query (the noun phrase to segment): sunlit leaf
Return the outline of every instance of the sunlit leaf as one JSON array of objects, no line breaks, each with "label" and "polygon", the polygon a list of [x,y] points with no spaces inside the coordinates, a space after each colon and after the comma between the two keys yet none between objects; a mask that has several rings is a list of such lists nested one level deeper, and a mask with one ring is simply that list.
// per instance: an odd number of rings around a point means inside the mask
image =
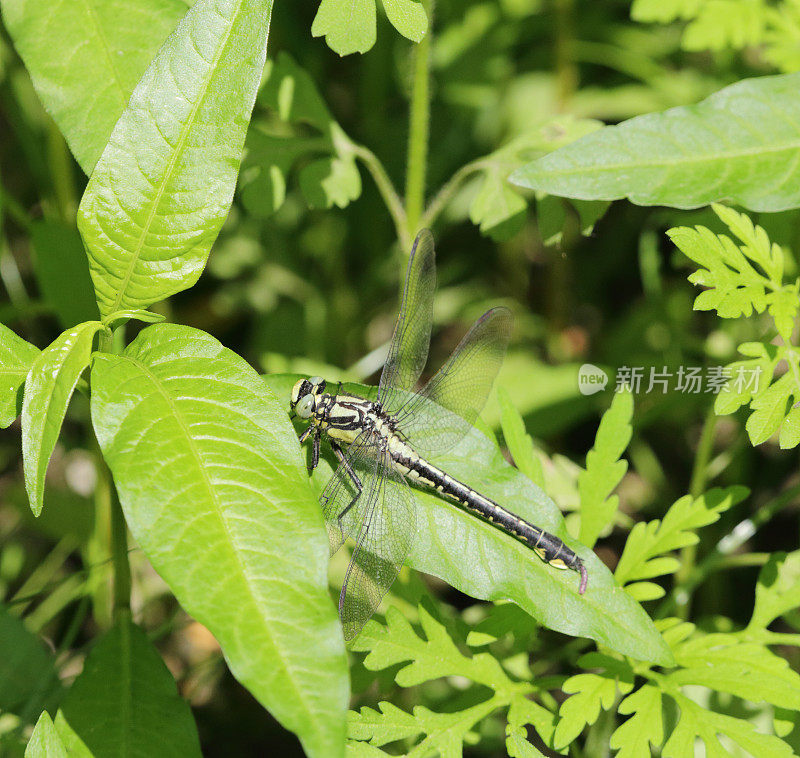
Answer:
[{"label": "sunlit leaf", "polygon": [[100,2],[75,2],[71,0],[48,1],[46,14],[38,0],[1,0],[3,20],[29,72],[39,97],[60,128],[77,160],[87,175],[91,173],[137,82],[158,49],[186,11],[186,6],[179,0],[104,0]]},{"label": "sunlit leaf", "polygon": [[161,324],[145,328],[120,356],[96,355],[92,370],[92,423],[111,470],[129,526],[139,545],[188,613],[205,625],[219,641],[231,671],[285,727],[297,733],[310,757],[331,758],[343,751],[348,685],[343,636],[327,588],[328,545],[319,507],[311,491],[292,427],[285,413],[250,366],[208,334],[186,327]]},{"label": "sunlit leaf", "polygon": [[233,194],[246,131],[264,65],[272,0],[198,0],[161,49],[137,85],[91,177],[79,208],[79,227],[87,248],[97,300],[103,316],[121,309],[142,308],[193,285],[204,268],[209,251],[227,215]]},{"label": "sunlit leaf", "polygon": [[800,129],[800,101],[794,96],[800,84],[800,73],[744,80],[719,91],[698,105],[677,107],[664,112],[638,116],[619,125],[604,128],[523,167],[513,174],[510,181],[524,187],[566,197],[589,200],[612,200],[625,197],[638,205],[667,205],[678,208],[693,208],[724,200],[757,211],[778,211],[800,206],[800,174],[795,161]]},{"label": "sunlit leaf", "polygon": [[52,720],[47,711],[43,711],[36,724],[25,751],[25,758],[69,758],[66,748],[55,728]]},{"label": "sunlit leaf", "polygon": [[748,629],[766,628],[771,622],[783,614],[800,606],[800,550],[789,553],[773,553],[760,572],[756,589],[755,605]]},{"label": "sunlit leaf", "polygon": [[31,509],[36,516],[42,511],[45,475],[50,458],[54,449],[70,399],[81,375],[89,364],[94,337],[104,326],[98,321],[89,321],[64,332],[36,358],[26,379],[22,411],[22,447],[25,482]]},{"label": "sunlit leaf", "polygon": [[22,398],[20,390],[35,359],[40,353],[39,349],[24,340],[5,325],[0,324],[0,428],[6,428],[17,418],[21,410]]}]

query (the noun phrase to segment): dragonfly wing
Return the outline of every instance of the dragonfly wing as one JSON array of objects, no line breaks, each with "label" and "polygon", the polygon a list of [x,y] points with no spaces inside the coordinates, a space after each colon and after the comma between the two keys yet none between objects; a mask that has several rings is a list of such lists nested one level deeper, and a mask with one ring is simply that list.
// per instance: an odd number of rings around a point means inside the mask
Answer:
[{"label": "dragonfly wing", "polygon": [[429,230],[423,230],[418,234],[409,258],[404,292],[389,351],[379,384],[378,399],[390,414],[405,401],[408,393],[415,387],[427,360],[433,317],[433,301],[436,283],[435,258],[433,238]]},{"label": "dragonfly wing", "polygon": [[347,570],[339,601],[339,610],[346,641],[355,638],[372,615],[395,580],[407,556],[416,532],[416,499],[404,477],[393,469],[388,455],[381,455],[378,474],[375,478],[376,486],[371,495],[356,547]]},{"label": "dragonfly wing", "polygon": [[491,309],[475,322],[443,366],[417,395],[412,396],[395,413],[399,428],[409,439],[418,453],[427,456],[441,454],[458,443],[473,425],[483,408],[505,355],[513,325],[513,316],[507,308],[500,307]]},{"label": "dragonfly wing", "polygon": [[362,433],[350,446],[335,472],[327,484],[320,498],[329,538],[330,554],[336,553],[348,536],[355,537],[359,532],[370,499],[376,490],[380,452],[374,435],[370,433]]}]

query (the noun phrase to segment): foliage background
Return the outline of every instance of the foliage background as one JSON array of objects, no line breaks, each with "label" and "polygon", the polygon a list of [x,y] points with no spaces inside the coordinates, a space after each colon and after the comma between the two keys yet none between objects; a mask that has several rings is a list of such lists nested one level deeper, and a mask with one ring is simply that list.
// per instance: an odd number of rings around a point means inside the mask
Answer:
[{"label": "foliage background", "polygon": [[[436,226],[440,286],[430,367],[438,366],[471,321],[488,305],[504,301],[515,310],[518,331],[498,386],[506,390],[545,459],[547,490],[567,513],[577,505],[577,475],[612,395],[581,396],[577,389],[577,368],[586,361],[602,367],[720,365],[736,360],[736,344],[763,336],[763,320],[727,321],[693,310],[687,263],[664,233],[671,226],[723,226],[710,210],[682,211],[615,203],[587,235],[574,207],[551,197],[536,199],[497,226],[485,212],[482,231],[469,220],[488,172],[472,176],[455,192]],[[438,1],[435,14],[428,187],[436,190],[460,168],[557,115],[611,122],[696,101],[745,76],[797,70],[788,21],[796,11],[792,2],[766,7],[763,33],[743,40],[733,24],[726,38],[703,42],[713,2],[696,4],[706,15],[677,10],[655,19],[646,2],[624,2],[588,3],[569,0]],[[376,351],[390,334],[403,258],[393,225],[368,173],[362,169],[360,195],[351,176],[336,207],[310,209],[295,166],[287,172],[286,199],[273,215],[255,163],[246,163],[234,206],[198,285],[155,306],[168,320],[208,331],[264,373],[320,373],[330,379],[373,380],[381,362]],[[612,568],[618,563],[631,522],[662,517],[670,504],[695,486],[698,446],[706,429],[702,477],[717,486],[745,485],[752,496],[700,532],[700,543],[684,552],[672,613],[710,631],[742,628],[749,621],[758,571],[772,553],[797,549],[797,458],[769,441],[753,449],[744,431],[745,415],[726,416],[711,424],[711,396],[653,393],[637,397],[627,473],[620,486],[621,527],[601,539],[596,552]],[[47,479],[52,507],[34,523],[24,493],[16,424],[0,440],[0,589],[16,615],[24,615],[27,628],[58,642],[63,678],[77,672],[93,635],[109,621],[108,567],[93,519],[92,441],[86,438],[88,402],[75,395]],[[4,236],[0,239],[1,321],[38,346],[48,344],[76,312],[82,320],[92,304],[86,281],[53,267],[52,249],[83,257],[73,220],[86,181],[57,129],[43,110],[4,29],[0,41],[0,172]],[[404,180],[412,43],[398,35],[379,12],[378,43],[362,56],[339,57],[310,33],[317,7],[296,3],[274,9],[269,56],[285,50],[309,72],[337,123],[352,140],[373,150],[399,188]],[[134,613],[148,630],[192,706],[205,755],[261,755],[266,745],[284,755],[300,754],[296,739],[278,726],[228,672],[213,637],[184,614],[140,553],[133,551]],[[443,682],[403,689],[393,684],[392,672],[374,674],[357,662],[352,673],[356,708],[386,699],[407,710],[419,703],[444,709],[459,702],[458,686]],[[396,590],[402,608],[413,616],[417,598],[430,592],[442,601],[439,612],[459,624],[478,624],[484,612],[465,596],[436,582],[424,590],[410,573]],[[568,637],[530,627],[531,645],[513,642],[507,658],[533,648],[536,673],[556,677],[576,673]],[[769,503],[769,514],[727,564],[698,579],[692,576],[693,555],[706,555],[735,527]],[[8,755],[21,754],[26,726],[36,721],[41,702],[2,705],[1,744]],[[755,216],[774,241],[797,250],[797,211]],[[488,720],[471,755],[504,755],[503,723]],[[615,724],[613,715],[600,721],[583,754],[595,755]],[[798,630],[800,616],[792,609],[779,621],[784,631]],[[275,125],[263,102],[254,116],[255,127]],[[501,408],[494,400],[484,420],[498,430]],[[797,647],[779,651],[797,670]],[[746,706],[733,700],[717,705],[731,714]],[[250,156],[259,154],[251,133]]]}]

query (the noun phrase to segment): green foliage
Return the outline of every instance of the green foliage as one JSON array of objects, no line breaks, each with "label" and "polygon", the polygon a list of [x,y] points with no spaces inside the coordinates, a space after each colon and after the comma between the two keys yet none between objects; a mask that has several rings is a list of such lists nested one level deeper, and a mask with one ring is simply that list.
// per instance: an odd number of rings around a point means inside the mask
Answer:
[{"label": "green foliage", "polygon": [[[86,188],[78,213],[78,222],[87,250],[98,303],[103,316],[123,308],[142,308],[193,285],[200,275],[212,245],[226,217],[233,194],[249,116],[256,95],[265,58],[272,0],[242,0],[219,7],[210,0],[198,0],[163,46],[136,87],[107,144]],[[243,49],[255,52],[242,56]]]},{"label": "green foliage", "polygon": [[6,428],[15,420],[21,411],[22,399],[20,390],[31,367],[40,353],[39,349],[22,339],[6,326],[0,324],[0,427]]},{"label": "green foliage", "polygon": [[498,395],[501,411],[501,423],[505,445],[512,457],[516,468],[524,474],[535,484],[544,489],[544,476],[540,460],[536,454],[533,441],[526,431],[523,418],[515,407],[507,390],[499,388]]},{"label": "green foliage", "polygon": [[487,653],[468,656],[462,653],[444,625],[433,617],[424,607],[420,606],[419,617],[424,637],[419,636],[397,608],[389,607],[386,616],[386,627],[371,620],[353,646],[355,652],[368,652],[363,664],[368,670],[378,671],[402,664],[393,677],[401,687],[409,687],[446,676],[461,676],[492,691],[491,696],[463,709],[445,713],[437,713],[421,706],[416,706],[411,714],[388,703],[380,703],[379,710],[364,708],[349,715],[349,735],[352,740],[367,741],[376,747],[423,736],[405,755],[419,757],[437,753],[444,755],[459,755],[463,743],[471,741],[470,733],[480,721],[496,710],[509,708],[507,748],[510,754],[531,755],[532,746],[520,735],[525,725],[532,724],[547,742],[552,735],[552,715],[528,697],[536,689],[531,684],[512,680],[494,657]]},{"label": "green foliage", "polygon": [[25,382],[24,399],[22,409],[22,445],[25,480],[31,509],[37,517],[42,511],[45,475],[70,400],[83,372],[89,364],[95,336],[104,326],[100,321],[89,321],[64,332],[34,360]]},{"label": "green foliage", "polygon": [[698,498],[687,495],[676,501],[667,512],[663,519],[637,523],[630,532],[622,555],[615,571],[615,577],[620,584],[625,585],[626,591],[639,600],[651,600],[663,596],[664,591],[661,586],[647,580],[676,572],[680,564],[676,558],[668,553],[697,543],[699,538],[695,531],[717,521],[722,513],[745,499],[749,493],[745,487],[732,487],[724,489],[713,489]]},{"label": "green foliage", "polygon": [[329,208],[335,206],[343,208],[361,195],[361,178],[355,161],[353,144],[332,117],[311,76],[286,53],[281,52],[274,61],[267,61],[263,82],[257,100],[259,106],[268,110],[268,117],[257,116],[247,139],[247,151],[240,188],[243,201],[248,210],[260,216],[268,216],[281,207],[285,200],[288,174],[299,161],[308,160],[299,172],[300,187],[310,207]]},{"label": "green foliage", "polygon": [[[208,627],[219,640],[233,674],[283,723],[299,735],[310,756],[333,756],[343,742],[347,681],[342,634],[327,593],[325,533],[288,418],[252,369],[241,359],[210,336],[191,328],[165,324],[148,327],[119,356],[97,354],[92,367],[92,420],[101,448],[112,472],[129,527],[149,559],[187,611]],[[286,581],[287,559],[291,566],[291,581]]]},{"label": "green foliage", "polygon": [[96,758],[110,758],[121,754],[192,758],[201,756],[197,732],[189,707],[178,694],[174,679],[142,629],[123,616],[96,644],[85,661],[83,670],[72,685],[55,717],[55,729],[68,755]]},{"label": "green foliage", "polygon": [[586,200],[612,200],[624,197],[639,205],[667,205],[678,208],[694,208],[727,199],[754,211],[777,211],[800,206],[800,193],[791,163],[798,137],[798,106],[793,94],[800,85],[800,73],[744,80],[721,90],[699,104],[633,118],[617,126],[606,127],[514,171],[510,181],[521,186],[561,196]]},{"label": "green foliage", "polygon": [[43,711],[38,720],[25,751],[25,758],[68,758],[68,754],[65,746],[55,728],[52,720],[47,711]]},{"label": "green foliage", "polygon": [[[186,11],[186,6],[179,0],[106,0],[98,5],[59,0],[48,4],[48,13],[43,14],[38,0],[2,0],[3,20],[30,74],[38,95],[57,123],[82,169],[87,175],[91,174],[116,123],[126,106],[131,93],[156,52]],[[87,86],[87,82],[103,83],[100,86]]]},{"label": "green foliage", "polygon": [[[314,37],[324,36],[329,47],[342,56],[354,53],[366,53],[376,42],[376,0],[322,0],[310,31]],[[386,16],[398,32],[414,42],[419,42],[426,34],[428,27],[428,18],[421,0],[381,0]]]},{"label": "green foliage", "polygon": [[800,66],[800,57],[797,52],[798,26],[800,7],[795,0],[772,3],[765,0],[639,0],[634,0],[630,10],[632,18],[641,22],[667,23],[674,20],[688,21],[681,39],[682,48],[690,51],[759,48],[764,60],[782,71],[797,71]]},{"label": "green foliage", "polygon": [[751,619],[748,625],[748,630],[766,629],[776,618],[800,606],[800,550],[788,554],[782,553],[773,553],[761,570],[756,588],[755,603]]},{"label": "green foliage", "polygon": [[694,301],[695,310],[715,310],[721,318],[750,317],[754,314],[769,313],[778,337],[777,345],[770,335],[762,341],[742,343],[738,350],[746,358],[725,367],[726,381],[715,401],[715,411],[719,414],[729,414],[748,404],[752,412],[747,421],[746,428],[753,446],[764,442],[780,429],[779,443],[782,448],[795,447],[800,441],[800,410],[791,405],[800,401],[800,358],[792,341],[795,321],[800,303],[798,296],[800,280],[785,282],[787,256],[779,245],[770,242],[765,231],[747,217],[723,206],[714,206],[715,213],[739,240],[738,245],[725,234],[716,235],[705,227],[671,229],[668,235],[682,252],[702,268],[688,277],[691,282],[706,288]]},{"label": "green foliage", "polygon": [[587,455],[586,468],[578,477],[580,501],[581,527],[579,537],[587,546],[592,547],[602,532],[612,521],[619,505],[619,497],[611,494],[621,481],[627,470],[627,462],[620,459],[630,441],[632,433],[631,421],[633,413],[633,394],[629,392],[617,392],[610,407],[603,416],[598,429],[594,447]]}]

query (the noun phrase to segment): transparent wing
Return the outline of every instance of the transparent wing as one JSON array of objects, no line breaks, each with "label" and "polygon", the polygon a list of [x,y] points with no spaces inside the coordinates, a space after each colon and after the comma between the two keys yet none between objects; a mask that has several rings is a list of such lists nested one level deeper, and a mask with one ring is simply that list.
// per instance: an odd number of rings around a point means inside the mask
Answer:
[{"label": "transparent wing", "polygon": [[424,229],[417,236],[409,259],[404,292],[389,351],[379,384],[378,399],[386,410],[390,413],[405,401],[405,393],[412,390],[416,384],[427,360],[433,316],[433,303],[436,281],[434,243],[430,231]]},{"label": "transparent wing", "polygon": [[363,512],[364,518],[358,538],[358,543],[347,570],[339,601],[339,611],[346,641],[355,638],[372,615],[395,580],[407,556],[416,532],[416,501],[410,487],[403,476],[394,470],[387,456],[381,454],[378,473],[373,480],[375,485]]},{"label": "transparent wing", "polygon": [[[360,530],[366,504],[377,485],[375,481],[378,472],[379,458],[379,451],[374,434],[362,433],[350,446],[345,455],[344,462],[340,463],[325,488],[320,498],[320,502],[325,519],[329,539],[330,555],[336,553],[348,536],[356,537]],[[358,485],[353,476],[358,479]]]},{"label": "transparent wing", "polygon": [[410,396],[395,413],[399,428],[420,455],[430,456],[442,453],[456,444],[469,430],[483,408],[505,355],[513,325],[513,318],[508,308],[492,308],[476,321],[439,371],[418,394]]}]

